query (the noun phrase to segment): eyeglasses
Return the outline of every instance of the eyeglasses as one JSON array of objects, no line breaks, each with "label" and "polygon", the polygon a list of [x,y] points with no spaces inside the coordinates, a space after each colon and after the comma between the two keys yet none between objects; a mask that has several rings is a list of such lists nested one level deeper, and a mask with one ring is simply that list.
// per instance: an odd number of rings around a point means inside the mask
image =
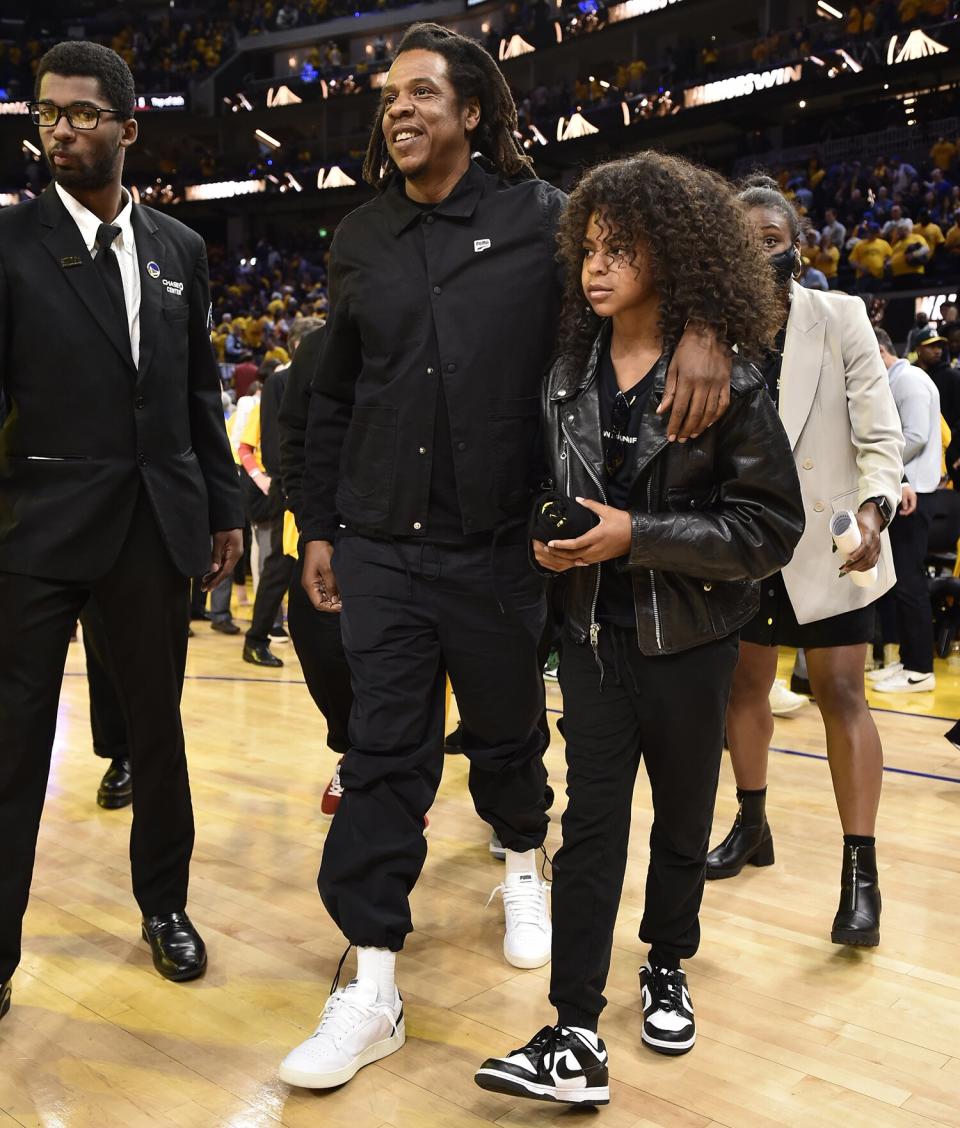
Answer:
[{"label": "eyeglasses", "polygon": [[612,407],[610,434],[604,443],[604,463],[607,476],[614,476],[623,465],[626,455],[626,430],[629,423],[631,405],[622,391],[618,391]]},{"label": "eyeglasses", "polygon": [[122,111],[110,108],[103,108],[87,103],[74,103],[65,107],[61,107],[50,101],[28,102],[29,114],[34,125],[44,128],[55,128],[62,117],[66,117],[71,128],[78,130],[91,130],[97,128],[102,113],[120,114]]}]

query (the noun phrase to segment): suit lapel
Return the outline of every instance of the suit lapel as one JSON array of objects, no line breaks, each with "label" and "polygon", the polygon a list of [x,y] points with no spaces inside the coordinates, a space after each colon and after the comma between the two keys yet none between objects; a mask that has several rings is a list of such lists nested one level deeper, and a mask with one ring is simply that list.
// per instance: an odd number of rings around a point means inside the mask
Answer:
[{"label": "suit lapel", "polygon": [[780,415],[792,448],[795,448],[812,409],[820,379],[826,320],[814,307],[809,292],[793,283],[790,315],[788,319],[781,373],[780,400]]},{"label": "suit lapel", "polygon": [[[162,315],[162,299],[161,280],[165,275],[164,269],[166,248],[159,235],[158,227],[148,210],[134,203],[133,210],[133,221],[141,286],[139,372],[141,378],[149,369],[155,349]],[[148,267],[155,268],[152,276]]]},{"label": "suit lapel", "polygon": [[114,312],[111,300],[76,224],[61,202],[52,184],[41,197],[41,223],[47,230],[40,240],[54,260],[56,269],[60,271],[89,312],[93,321],[100,327],[126,362],[133,367],[128,328],[125,323],[121,323]]}]

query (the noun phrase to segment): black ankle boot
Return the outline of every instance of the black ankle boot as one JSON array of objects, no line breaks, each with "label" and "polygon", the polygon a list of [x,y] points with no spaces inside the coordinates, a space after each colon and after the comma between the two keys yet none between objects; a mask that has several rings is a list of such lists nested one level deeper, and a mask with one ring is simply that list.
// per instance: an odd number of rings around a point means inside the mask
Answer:
[{"label": "black ankle boot", "polygon": [[840,903],[832,928],[831,937],[832,943],[856,946],[875,946],[879,944],[880,936],[879,925],[881,910],[881,899],[878,880],[875,846],[849,845],[845,843],[843,853]]},{"label": "black ankle boot", "polygon": [[727,878],[738,875],[746,864],[757,866],[768,866],[774,864],[774,852],[772,836],[765,815],[765,792],[760,795],[743,795],[733,827],[724,840],[708,854],[706,864],[706,879],[711,880]]}]

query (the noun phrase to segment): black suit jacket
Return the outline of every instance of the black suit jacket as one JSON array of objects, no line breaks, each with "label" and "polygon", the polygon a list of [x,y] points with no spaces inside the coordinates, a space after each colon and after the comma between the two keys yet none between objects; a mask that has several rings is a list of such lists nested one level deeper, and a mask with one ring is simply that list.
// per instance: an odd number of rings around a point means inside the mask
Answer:
[{"label": "black suit jacket", "polygon": [[0,211],[0,521],[0,570],[62,580],[92,581],[105,573],[118,556],[142,482],[175,566],[185,575],[200,575],[209,568],[211,532],[243,526],[236,473],[224,427],[219,378],[209,336],[209,286],[205,246],[199,235],[165,214],[133,205],[133,221],[141,283],[139,366],[134,367],[126,322],[118,318],[77,226],[52,185],[39,198]]}]

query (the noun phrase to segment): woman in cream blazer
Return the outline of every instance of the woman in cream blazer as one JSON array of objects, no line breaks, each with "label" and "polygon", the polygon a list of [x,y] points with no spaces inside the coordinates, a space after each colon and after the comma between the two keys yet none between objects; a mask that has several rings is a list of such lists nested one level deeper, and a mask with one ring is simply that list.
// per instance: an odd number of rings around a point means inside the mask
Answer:
[{"label": "woman in cream blazer", "polygon": [[[790,564],[762,584],[761,606],[756,618],[741,631],[740,657],[727,714],[727,735],[738,788],[739,810],[732,831],[708,856],[707,878],[733,877],[748,863],[761,866],[774,863],[773,841],[765,813],[767,762],[773,723],[768,697],[775,678],[779,645],[805,647],[812,693],[824,719],[827,751],[844,837],[840,906],[831,931],[834,943],[875,946],[879,941],[880,900],[876,874],[875,825],[882,781],[882,748],[864,693],[865,646],[874,638],[874,602],[896,582],[886,527],[901,499],[903,437],[885,369],[864,305],[858,297],[802,289],[793,279],[799,271],[801,223],[794,208],[769,178],[753,176],[740,196],[771,260],[784,298],[785,326],[763,371],[792,445],[804,501],[806,528]],[[832,551],[831,516],[846,509],[855,513],[862,539],[861,548],[847,561]],[[856,587],[847,572],[868,570],[876,563],[879,575],[872,586]]]}]

